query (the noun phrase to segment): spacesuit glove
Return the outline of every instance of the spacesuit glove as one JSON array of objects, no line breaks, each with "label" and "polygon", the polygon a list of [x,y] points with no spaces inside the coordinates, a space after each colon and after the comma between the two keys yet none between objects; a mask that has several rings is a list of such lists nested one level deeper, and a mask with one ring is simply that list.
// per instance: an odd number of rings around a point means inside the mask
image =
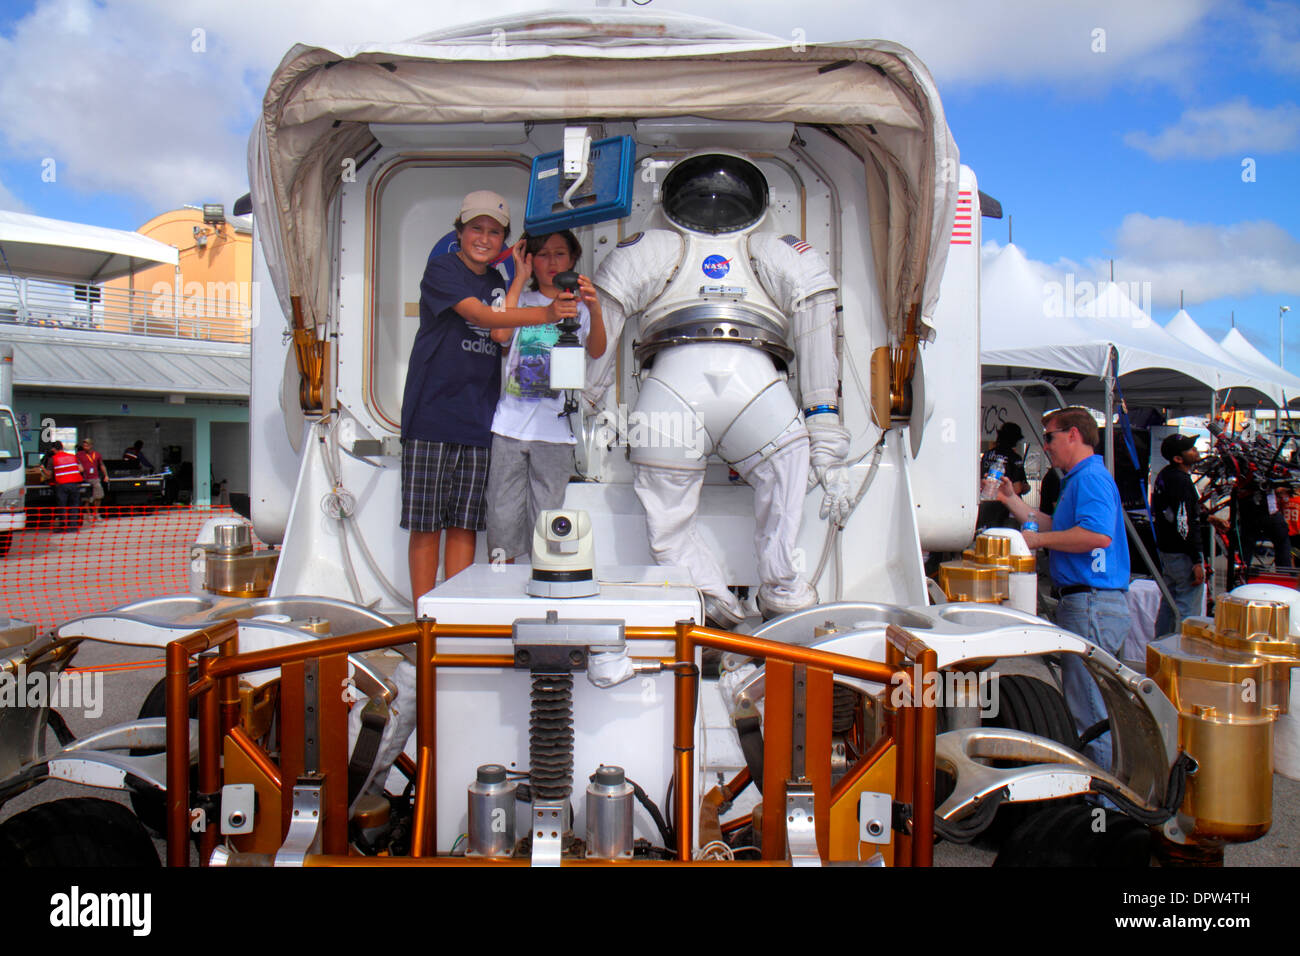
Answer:
[{"label": "spacesuit glove", "polygon": [[852,496],[849,471],[848,467],[840,462],[829,466],[822,472],[821,482],[825,492],[819,511],[819,516],[832,522],[839,527],[843,527],[849,516],[852,506]]},{"label": "spacesuit glove", "polygon": [[810,441],[810,470],[808,484],[809,491],[821,480],[824,472],[832,466],[842,465],[849,452],[849,433],[838,421],[836,416],[827,414],[812,416],[806,423]]}]

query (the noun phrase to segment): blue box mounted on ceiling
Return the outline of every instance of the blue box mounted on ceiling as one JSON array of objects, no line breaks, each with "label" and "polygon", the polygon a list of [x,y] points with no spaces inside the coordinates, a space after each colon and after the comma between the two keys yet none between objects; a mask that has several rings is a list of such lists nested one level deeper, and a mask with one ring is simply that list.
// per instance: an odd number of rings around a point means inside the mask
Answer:
[{"label": "blue box mounted on ceiling", "polygon": [[528,233],[537,235],[625,217],[631,212],[634,175],[634,141],[630,135],[592,141],[588,163],[588,176],[570,199],[571,208],[564,205],[563,197],[570,185],[561,174],[563,150],[543,154],[533,158],[526,208],[524,227]]}]

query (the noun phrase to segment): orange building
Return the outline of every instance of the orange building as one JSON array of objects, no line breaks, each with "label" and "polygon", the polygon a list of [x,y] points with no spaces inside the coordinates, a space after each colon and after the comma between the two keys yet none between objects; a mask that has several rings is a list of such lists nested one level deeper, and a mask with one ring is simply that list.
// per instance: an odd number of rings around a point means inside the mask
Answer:
[{"label": "orange building", "polygon": [[210,204],[200,208],[183,208],[162,213],[138,228],[139,233],[179,249],[179,263],[175,269],[161,265],[142,269],[132,276],[104,283],[102,295],[116,307],[102,310],[104,330],[229,341],[248,342],[250,325],[252,254],[251,222],[245,217],[227,218],[222,205]]}]

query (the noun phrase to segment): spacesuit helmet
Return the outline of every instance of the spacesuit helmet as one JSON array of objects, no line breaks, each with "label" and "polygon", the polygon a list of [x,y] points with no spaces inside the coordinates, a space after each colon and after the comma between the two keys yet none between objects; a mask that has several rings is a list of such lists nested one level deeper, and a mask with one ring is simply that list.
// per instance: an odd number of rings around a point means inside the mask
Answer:
[{"label": "spacesuit helmet", "polygon": [[711,152],[688,156],[674,165],[664,179],[661,193],[663,210],[669,220],[682,228],[697,232],[716,234],[740,231],[758,223],[765,215],[768,197],[768,183],[757,166],[744,157],[729,153]]}]

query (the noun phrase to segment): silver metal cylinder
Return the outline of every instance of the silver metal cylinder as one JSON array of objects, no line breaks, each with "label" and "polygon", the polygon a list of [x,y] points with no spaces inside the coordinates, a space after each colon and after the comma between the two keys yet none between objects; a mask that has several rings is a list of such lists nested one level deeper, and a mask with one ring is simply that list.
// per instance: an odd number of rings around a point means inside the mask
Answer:
[{"label": "silver metal cylinder", "polygon": [[221,553],[241,553],[253,550],[249,526],[242,523],[225,523],[216,525],[214,529],[214,538],[216,550]]},{"label": "silver metal cylinder", "polygon": [[587,839],[587,856],[602,859],[632,858],[633,852],[634,836],[633,827],[633,810],[634,792],[632,786],[626,782],[624,771],[621,767],[601,766],[587,789],[586,804]]},{"label": "silver metal cylinder", "polygon": [[490,764],[478,767],[476,780],[468,787],[468,846],[467,855],[493,857],[512,856],[516,841],[515,805],[517,781],[508,779],[504,765]]}]

